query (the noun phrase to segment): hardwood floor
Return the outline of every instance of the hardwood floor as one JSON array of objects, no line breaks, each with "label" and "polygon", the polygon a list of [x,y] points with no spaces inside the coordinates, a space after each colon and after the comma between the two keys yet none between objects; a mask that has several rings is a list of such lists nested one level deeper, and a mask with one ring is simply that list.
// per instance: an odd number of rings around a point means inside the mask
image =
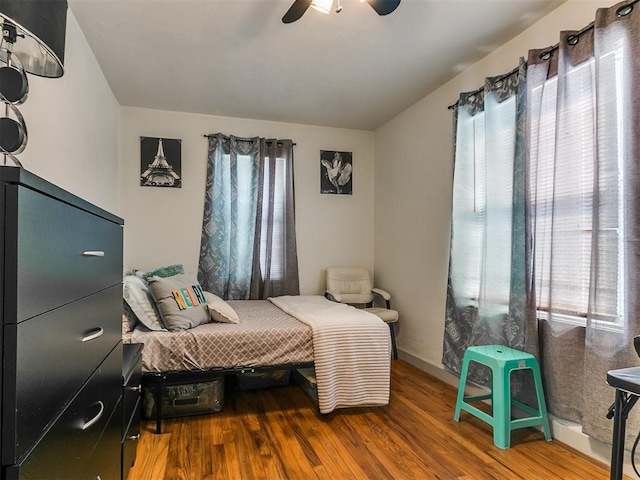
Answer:
[{"label": "hardwood floor", "polygon": [[391,400],[389,406],[366,409],[342,409],[322,417],[310,398],[296,385],[251,391],[227,390],[224,407],[221,413],[163,421],[163,434],[155,435],[153,422],[143,423],[136,464],[131,471],[128,480],[203,480],[222,479],[237,480],[332,479],[465,479],[609,479],[608,467],[557,441],[545,442],[542,432],[531,428],[513,431],[511,449],[501,450],[494,446],[491,427],[463,411],[459,424],[452,419],[457,392],[450,386],[400,360],[393,363]]}]

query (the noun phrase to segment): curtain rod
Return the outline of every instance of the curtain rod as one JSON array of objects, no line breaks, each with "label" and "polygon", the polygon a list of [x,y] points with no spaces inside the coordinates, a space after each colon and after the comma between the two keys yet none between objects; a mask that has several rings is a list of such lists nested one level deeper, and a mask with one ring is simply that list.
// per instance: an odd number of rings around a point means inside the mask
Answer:
[{"label": "curtain rod", "polygon": [[[235,137],[242,141],[251,141],[252,139],[253,138],[249,138]],[[213,137],[217,134],[204,134],[203,137],[208,138]],[[269,144],[273,142],[271,140],[268,140],[265,142]],[[297,145],[294,141],[292,144],[293,146]]]},{"label": "curtain rod", "polygon": [[[578,42],[580,37],[584,34],[594,29],[594,23],[591,23],[576,33],[568,36],[567,41],[570,45],[574,45]],[[629,15],[632,11],[635,4],[639,2],[640,0],[633,0],[619,7],[616,11],[617,16],[621,17]],[[549,58],[559,48],[559,44],[556,45],[545,51],[540,54],[540,58],[545,60]]]},{"label": "curtain rod", "polygon": [[[575,34],[569,35],[566,40],[568,44],[573,45],[577,44],[581,36],[586,33],[594,29],[594,24],[592,23],[582,29]],[[547,60],[559,49],[559,44],[557,44],[540,53],[539,58],[543,60]],[[620,8],[626,8],[633,5],[627,5]],[[634,0],[633,4],[634,3],[640,0]]]},{"label": "curtain rod", "polygon": [[[515,67],[513,70],[497,78],[495,81],[498,82],[505,79],[514,74],[518,72],[519,68],[520,67]],[[482,91],[484,90],[484,86],[469,93],[468,92],[468,96],[471,96],[477,94]],[[455,103],[447,107],[450,110],[454,109],[457,106],[458,102],[457,100]]]},{"label": "curtain rod", "polygon": [[[594,24],[591,23],[576,33],[568,36],[566,41],[571,45],[575,45],[579,40],[580,36],[594,29]],[[616,12],[619,17],[625,16],[631,13],[635,4],[639,2],[640,0],[632,0],[632,1],[619,7]],[[559,43],[540,53],[540,58],[547,61],[559,47]],[[511,72],[499,77],[497,81],[503,80],[515,72],[518,68]],[[450,110],[453,110],[458,104],[458,100],[455,103],[446,107]],[[485,87],[482,87],[470,93],[469,95],[473,95],[482,91]]]}]

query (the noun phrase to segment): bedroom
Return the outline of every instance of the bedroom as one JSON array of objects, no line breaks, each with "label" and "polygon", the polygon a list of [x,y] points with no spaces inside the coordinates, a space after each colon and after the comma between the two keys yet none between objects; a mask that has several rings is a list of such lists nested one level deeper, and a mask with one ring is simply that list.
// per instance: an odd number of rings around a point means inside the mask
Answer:
[{"label": "bedroom", "polygon": [[[289,138],[295,140],[298,244],[302,293],[317,293],[323,291],[323,269],[328,265],[360,264],[375,272],[377,283],[393,292],[395,306],[402,312],[398,340],[401,357],[437,376],[450,380],[441,365],[451,209],[447,199],[451,198],[452,118],[448,108],[461,91],[476,89],[485,77],[509,70],[529,48],[556,44],[559,30],[580,28],[593,20],[595,9],[613,2],[570,0],[423,98],[387,122],[372,129],[352,129],[157,110],[119,105],[74,15],[73,1],[68,21],[65,76],[54,81],[30,76],[31,89],[28,101],[20,108],[29,127],[29,145],[19,158],[28,170],[125,219],[125,268],[148,268],[178,262],[193,272],[197,266],[201,208],[204,186],[202,180],[206,166],[206,140],[201,135],[218,131],[238,135],[255,135]],[[139,136],[153,136],[182,139],[183,188],[168,190],[139,187]],[[324,149],[351,151],[354,155],[354,194],[348,197],[320,195],[318,153]],[[164,227],[180,217],[179,229]],[[588,439],[578,438],[575,443],[590,446]],[[182,236],[182,230],[196,233]],[[574,434],[568,429],[567,438]]]}]

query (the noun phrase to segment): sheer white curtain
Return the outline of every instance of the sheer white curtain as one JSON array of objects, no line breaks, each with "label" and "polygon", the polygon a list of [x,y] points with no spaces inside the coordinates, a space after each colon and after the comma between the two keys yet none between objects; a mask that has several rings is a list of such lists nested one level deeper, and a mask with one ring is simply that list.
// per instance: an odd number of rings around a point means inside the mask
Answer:
[{"label": "sheer white curtain", "polygon": [[[525,65],[523,60],[518,68],[506,75],[486,79],[484,88],[479,91],[461,94],[456,107],[456,139],[449,280],[443,349],[443,364],[458,373],[466,347],[473,345],[501,344],[529,351],[527,343],[527,320],[525,255],[524,178],[524,85]],[[469,377],[478,384],[488,385],[490,375],[488,370],[474,366]]]},{"label": "sheer white curtain", "polygon": [[640,295],[636,279],[640,266],[638,199],[640,189],[638,163],[638,99],[640,14],[625,2],[610,8],[598,10],[595,22],[580,32],[562,32],[558,47],[530,51],[527,74],[527,125],[529,230],[532,241],[532,296],[536,306],[546,390],[550,412],[558,416],[581,423],[585,432],[603,441],[610,441],[610,422],[604,416],[613,398],[613,390],[605,385],[606,371],[639,364],[632,346],[633,336],[640,334],[637,300]]},{"label": "sheer white curtain", "polygon": [[[515,95],[499,103],[495,93],[490,91],[484,95],[484,110],[475,112],[463,104],[458,107],[456,163],[453,192],[453,233],[451,244],[451,281],[458,287],[454,290],[457,306],[462,307],[472,305],[478,307],[480,316],[489,318],[507,314],[509,309],[510,285],[510,264],[512,216],[514,147],[516,119]],[[489,184],[495,188],[486,188]]]}]

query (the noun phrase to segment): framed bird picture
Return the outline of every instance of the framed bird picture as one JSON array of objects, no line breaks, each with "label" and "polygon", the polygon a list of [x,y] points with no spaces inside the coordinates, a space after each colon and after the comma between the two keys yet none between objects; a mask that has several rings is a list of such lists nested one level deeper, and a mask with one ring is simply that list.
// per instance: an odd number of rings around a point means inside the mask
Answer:
[{"label": "framed bird picture", "polygon": [[321,194],[329,194],[352,195],[353,172],[352,159],[352,152],[320,150]]}]

